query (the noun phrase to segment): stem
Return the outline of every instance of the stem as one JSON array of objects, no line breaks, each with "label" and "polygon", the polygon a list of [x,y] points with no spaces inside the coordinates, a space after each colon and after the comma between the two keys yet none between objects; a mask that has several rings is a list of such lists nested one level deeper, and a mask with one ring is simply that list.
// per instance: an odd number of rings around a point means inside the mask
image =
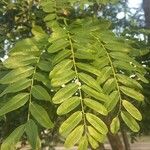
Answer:
[{"label": "stem", "polygon": [[34,83],[35,74],[37,69],[37,64],[39,63],[40,59],[40,57],[42,53],[41,53],[36,63],[33,73],[31,81],[31,83],[29,95],[29,100],[28,113],[27,120],[31,119],[30,118],[30,105],[32,101],[32,90]]},{"label": "stem", "polygon": [[122,104],[122,100],[121,96],[120,89],[118,82],[118,80],[116,76],[116,73],[113,63],[109,54],[107,51],[107,50],[101,42],[102,47],[106,50],[106,53],[110,63],[113,73],[113,74],[115,81],[117,89],[119,96],[119,109],[117,115],[118,116],[121,110]]},{"label": "stem", "polygon": [[[78,83],[79,81],[79,77],[76,65],[75,57],[73,45],[70,34],[68,32],[68,36],[71,49],[72,54],[73,64],[76,76]],[[78,90],[79,92],[79,96],[80,98],[82,111],[84,124],[85,132],[87,129],[86,128],[87,124],[86,126],[86,120],[84,107],[82,94],[81,90],[81,86],[82,85],[78,84],[79,86]]]},{"label": "stem", "polygon": [[118,117],[121,110],[122,104],[122,100],[121,96],[120,89],[118,82],[118,80],[116,74],[117,74],[114,66],[110,56],[107,50],[103,44],[98,38],[93,35],[91,35],[95,37],[93,38],[96,38],[101,45],[102,47],[106,52],[107,56],[109,60],[110,65],[112,69],[113,75],[115,80],[116,86],[119,96],[119,107],[117,115]]}]

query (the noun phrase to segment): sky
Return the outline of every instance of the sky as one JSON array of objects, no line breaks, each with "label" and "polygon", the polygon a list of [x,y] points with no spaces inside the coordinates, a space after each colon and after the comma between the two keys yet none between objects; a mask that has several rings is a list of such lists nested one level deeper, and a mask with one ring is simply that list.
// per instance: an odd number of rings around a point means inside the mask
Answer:
[{"label": "sky", "polygon": [[128,3],[129,7],[134,8],[139,8],[141,5],[142,4],[142,0],[128,0]]}]

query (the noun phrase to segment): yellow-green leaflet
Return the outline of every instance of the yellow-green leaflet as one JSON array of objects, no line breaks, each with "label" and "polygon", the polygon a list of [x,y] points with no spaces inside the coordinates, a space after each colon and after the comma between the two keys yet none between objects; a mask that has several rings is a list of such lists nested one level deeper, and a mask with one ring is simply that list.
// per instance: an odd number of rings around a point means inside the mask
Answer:
[{"label": "yellow-green leaflet", "polygon": [[81,89],[87,94],[97,99],[98,100],[105,102],[109,100],[110,100],[110,97],[108,95],[101,93],[103,92],[98,92],[95,90],[86,85],[82,85],[82,88]]},{"label": "yellow-green leaflet", "polygon": [[62,88],[56,93],[52,99],[53,103],[57,104],[61,103],[65,100],[71,97],[78,89],[78,85],[75,83],[71,83]]},{"label": "yellow-green leaflet", "polygon": [[144,96],[140,93],[135,90],[134,89],[123,86],[120,87],[120,88],[123,93],[128,96],[138,101],[143,101],[144,100]]},{"label": "yellow-green leaflet", "polygon": [[90,124],[102,134],[106,135],[108,131],[108,129],[106,125],[101,119],[94,115],[90,113],[87,113],[86,116],[86,118]]},{"label": "yellow-green leaflet", "polygon": [[101,143],[104,143],[104,141],[106,137],[105,135],[101,134],[91,126],[88,126],[88,130],[90,135],[97,141]]},{"label": "yellow-green leaflet", "polygon": [[116,134],[118,131],[120,127],[120,122],[118,117],[117,117],[113,118],[113,119],[110,125],[110,129],[113,134]]},{"label": "yellow-green leaflet", "polygon": [[93,137],[88,134],[88,140],[92,148],[94,149],[98,148],[99,144],[98,143]]},{"label": "yellow-green leaflet", "polygon": [[58,115],[63,115],[68,113],[77,107],[80,103],[80,98],[76,96],[72,97],[66,100],[58,107],[57,112]]},{"label": "yellow-green leaflet", "polygon": [[99,113],[105,116],[109,113],[108,112],[106,108],[100,103],[94,100],[87,98],[85,98],[84,101],[85,105]]},{"label": "yellow-green leaflet", "polygon": [[65,146],[69,148],[73,146],[77,143],[78,143],[82,136],[84,129],[83,125],[81,125],[77,127],[67,136],[65,143]]},{"label": "yellow-green leaflet", "polygon": [[122,111],[121,114],[121,116],[123,120],[126,124],[132,131],[137,132],[141,129],[140,128],[137,122],[136,121],[128,112]]},{"label": "yellow-green leaflet", "polygon": [[80,140],[78,148],[78,150],[87,150],[88,148],[88,141],[86,135],[84,135]]},{"label": "yellow-green leaflet", "polygon": [[122,104],[127,111],[136,119],[140,121],[142,120],[142,116],[138,109],[132,104],[128,101],[127,100],[123,100],[122,103]]},{"label": "yellow-green leaflet", "polygon": [[78,111],[74,113],[68,118],[68,119],[63,122],[59,129],[60,134],[64,136],[68,135],[81,121],[82,119],[82,112]]}]

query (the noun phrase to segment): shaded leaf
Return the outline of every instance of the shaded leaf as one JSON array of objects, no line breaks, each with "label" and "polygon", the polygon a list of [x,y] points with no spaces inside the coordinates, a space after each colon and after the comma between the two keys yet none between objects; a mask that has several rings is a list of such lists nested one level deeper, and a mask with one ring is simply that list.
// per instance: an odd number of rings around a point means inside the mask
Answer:
[{"label": "shaded leaf", "polygon": [[25,125],[22,125],[18,127],[4,140],[4,141],[1,146],[1,150],[13,150],[17,149],[15,148],[15,144],[17,144],[17,143],[20,139],[23,134],[25,129]]},{"label": "shaded leaf", "polygon": [[53,128],[53,124],[48,115],[45,109],[41,106],[35,103],[31,103],[30,106],[30,111],[32,115],[39,123],[40,124],[44,127],[48,129]]},{"label": "shaded leaf", "polygon": [[27,120],[29,121],[26,123],[25,133],[26,132],[28,140],[32,147],[32,149],[40,149],[40,143],[38,133],[38,128],[36,124],[35,124],[33,120],[29,119],[31,120]]},{"label": "shaded leaf", "polygon": [[7,113],[17,109],[24,105],[28,100],[29,98],[29,94],[27,93],[21,93],[15,96],[11,99],[5,103],[5,105],[0,108],[0,116],[5,115]]},{"label": "shaded leaf", "polygon": [[0,83],[3,84],[9,84],[17,81],[24,78],[28,77],[33,74],[33,72],[34,68],[32,67],[20,67],[22,68],[18,68],[11,71],[2,78],[0,79]]},{"label": "shaded leaf", "polygon": [[39,85],[35,85],[32,87],[32,91],[31,92],[33,96],[37,99],[41,100],[50,101],[51,99],[50,95],[49,94],[46,89]]},{"label": "shaded leaf", "polygon": [[27,88],[31,85],[31,80],[29,79],[20,79],[22,80],[18,80],[18,81],[11,84],[7,87],[6,88],[0,95],[0,97],[4,95],[9,93],[13,93],[21,91]]}]

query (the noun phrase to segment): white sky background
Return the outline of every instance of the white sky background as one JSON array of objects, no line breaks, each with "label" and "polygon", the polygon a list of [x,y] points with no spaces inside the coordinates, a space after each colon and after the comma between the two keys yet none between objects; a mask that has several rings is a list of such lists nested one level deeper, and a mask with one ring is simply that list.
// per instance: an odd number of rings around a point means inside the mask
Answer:
[{"label": "white sky background", "polygon": [[141,5],[142,4],[142,0],[128,0],[128,3],[129,7],[134,8],[139,8]]}]

